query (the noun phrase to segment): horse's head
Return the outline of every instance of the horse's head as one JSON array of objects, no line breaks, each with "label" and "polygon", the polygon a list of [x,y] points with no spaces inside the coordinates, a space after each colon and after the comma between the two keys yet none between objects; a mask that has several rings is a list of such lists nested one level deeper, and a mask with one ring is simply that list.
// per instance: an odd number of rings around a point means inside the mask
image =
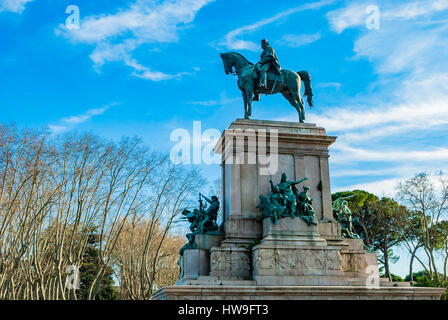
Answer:
[{"label": "horse's head", "polygon": [[226,74],[230,74],[233,73],[233,69],[234,63],[232,59],[229,59],[229,53],[220,53],[220,56],[223,61],[225,72]]}]

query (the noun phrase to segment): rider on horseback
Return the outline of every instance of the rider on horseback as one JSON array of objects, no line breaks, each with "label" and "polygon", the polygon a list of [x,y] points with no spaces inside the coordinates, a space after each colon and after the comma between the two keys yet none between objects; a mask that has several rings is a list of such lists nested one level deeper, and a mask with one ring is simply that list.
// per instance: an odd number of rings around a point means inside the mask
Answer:
[{"label": "rider on horseback", "polygon": [[261,46],[263,50],[260,56],[260,61],[256,65],[256,70],[260,71],[260,75],[259,88],[262,89],[267,90],[267,75],[268,71],[272,68],[279,76],[281,68],[274,50],[269,44],[267,40],[263,39],[261,42]]}]

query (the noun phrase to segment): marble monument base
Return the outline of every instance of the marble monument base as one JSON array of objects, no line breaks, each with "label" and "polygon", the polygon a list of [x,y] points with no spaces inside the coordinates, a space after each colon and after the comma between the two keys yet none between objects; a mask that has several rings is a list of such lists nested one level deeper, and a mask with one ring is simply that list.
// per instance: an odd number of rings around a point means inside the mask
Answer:
[{"label": "marble monument base", "polygon": [[207,286],[193,285],[185,286],[172,286],[163,288],[152,295],[152,299],[161,300],[439,300],[445,289],[435,288],[403,287],[385,287],[371,288],[352,286],[260,286],[228,285],[211,285]]},{"label": "marble monument base", "polygon": [[[181,276],[176,285],[163,288],[153,294],[152,299],[193,300],[260,300],[269,299],[302,300],[330,300],[339,299],[362,300],[410,300],[419,299],[438,300],[445,290],[436,288],[419,288],[386,282],[379,278],[379,274],[376,254],[366,253],[361,239],[342,239],[340,226],[333,216],[331,196],[328,147],[335,141],[336,137],[327,136],[324,128],[311,124],[287,122],[237,119],[222,134],[215,148],[215,152],[222,155],[222,203],[224,236],[206,238],[201,235],[196,236],[196,249],[186,249],[181,260]],[[257,207],[260,202],[259,195],[267,196],[271,190],[270,179],[276,185],[281,179],[283,172],[293,181],[309,178],[296,186],[300,190],[307,185],[318,225],[307,225],[300,217],[279,219],[276,225],[269,219],[263,219],[263,214]]]}]

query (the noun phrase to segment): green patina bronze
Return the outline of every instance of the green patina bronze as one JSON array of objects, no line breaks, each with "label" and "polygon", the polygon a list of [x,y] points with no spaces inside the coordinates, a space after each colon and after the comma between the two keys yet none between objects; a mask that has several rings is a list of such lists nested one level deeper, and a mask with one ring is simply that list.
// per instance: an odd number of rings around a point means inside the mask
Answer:
[{"label": "green patina bronze", "polygon": [[[180,255],[182,256],[185,249],[192,249],[196,248],[195,239],[196,234],[221,234],[218,224],[216,222],[220,205],[217,197],[212,195],[211,200],[199,193],[199,209],[195,209],[192,211],[184,209],[182,213],[184,217],[182,218],[190,223],[189,227],[191,232],[186,235],[188,243],[183,246],[180,250]],[[209,207],[206,209],[203,200],[209,203]]]},{"label": "green patina bronze", "polygon": [[277,224],[279,219],[287,217],[295,218],[299,217],[305,221],[308,225],[312,224],[316,225],[318,224],[312,205],[312,200],[309,191],[309,187],[305,186],[303,187],[303,191],[299,192],[296,187],[296,185],[306,180],[306,177],[298,181],[288,181],[285,173],[283,173],[279,184],[274,186],[272,181],[270,181],[271,191],[267,198],[261,195],[259,196],[260,204],[256,207],[262,210],[263,218],[271,218],[273,223]]},{"label": "green patina bronze", "polygon": [[357,195],[356,194],[346,197],[339,197],[333,201],[333,213],[336,215],[337,219],[341,226],[342,236],[349,239],[360,239],[360,237],[355,231],[353,225],[353,220],[352,213],[348,205],[348,200]]},{"label": "green patina bronze", "polygon": [[252,101],[259,101],[259,94],[272,94],[281,93],[297,111],[299,116],[299,122],[303,123],[305,119],[305,107],[300,95],[301,81],[305,83],[305,93],[309,106],[313,107],[313,95],[310,74],[306,71],[300,71],[296,72],[281,68],[274,50],[269,44],[267,40],[263,39],[261,43],[263,52],[260,57],[260,61],[255,65],[247,60],[244,56],[235,52],[224,53],[220,54],[223,61],[225,72],[227,74],[236,74],[238,77],[238,86],[242,93],[245,111],[244,119],[249,119],[251,115],[251,109]]}]

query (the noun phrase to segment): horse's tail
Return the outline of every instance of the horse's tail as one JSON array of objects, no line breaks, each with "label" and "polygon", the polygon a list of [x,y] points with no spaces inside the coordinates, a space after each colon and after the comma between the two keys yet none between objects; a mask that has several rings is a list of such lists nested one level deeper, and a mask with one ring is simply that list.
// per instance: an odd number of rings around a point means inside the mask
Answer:
[{"label": "horse's tail", "polygon": [[296,72],[298,73],[305,85],[305,91],[304,95],[306,95],[309,106],[312,107],[313,105],[313,93],[311,83],[311,78],[310,74],[306,71],[300,71]]}]

